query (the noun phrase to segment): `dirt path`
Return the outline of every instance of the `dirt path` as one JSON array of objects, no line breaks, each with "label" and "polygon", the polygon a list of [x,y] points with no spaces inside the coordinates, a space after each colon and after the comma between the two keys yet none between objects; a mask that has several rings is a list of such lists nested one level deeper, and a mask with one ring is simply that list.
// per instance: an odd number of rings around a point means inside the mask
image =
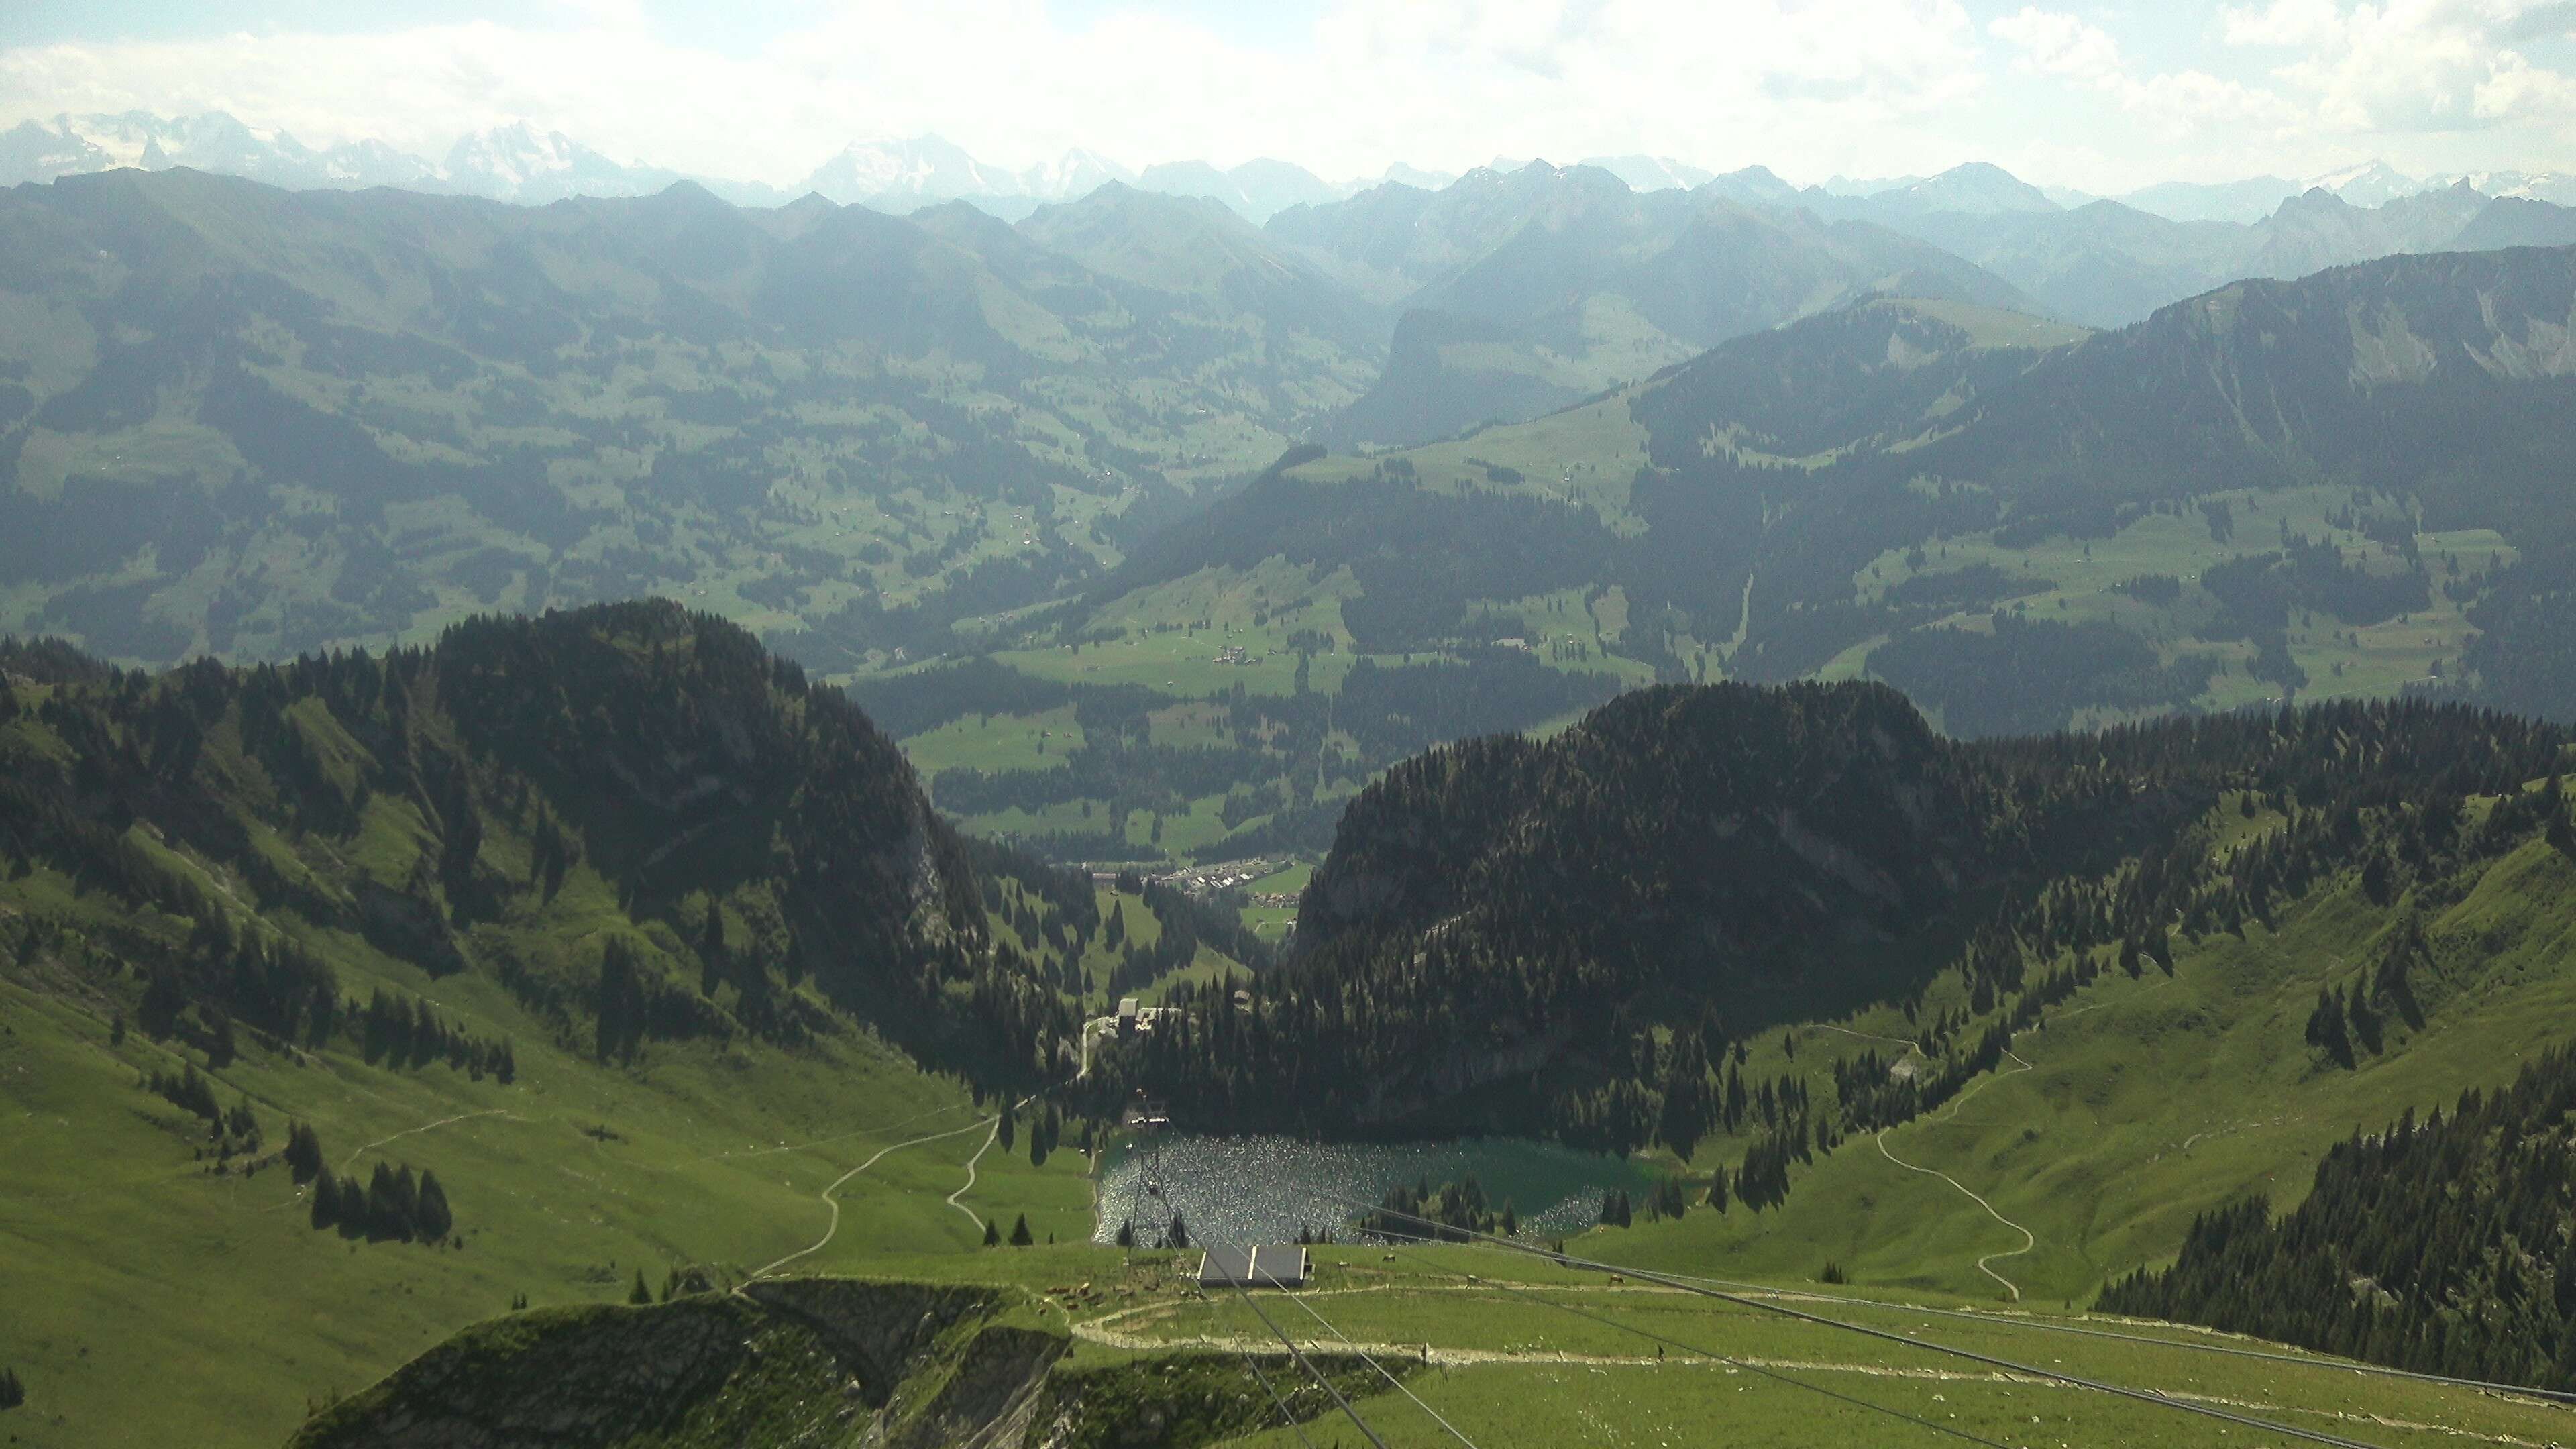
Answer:
[{"label": "dirt path", "polygon": [[392,1142],[459,1122],[480,1118],[497,1116],[519,1121],[527,1120],[504,1109],[489,1109],[482,1111],[459,1114],[393,1134],[355,1149],[344,1160],[338,1171],[346,1175],[358,1160]]},{"label": "dirt path", "polygon": [[[1613,1355],[1546,1350],[1489,1350],[1343,1340],[1342,1346],[1377,1358],[1421,1362],[1437,1367],[1513,1364],[1673,1369],[1735,1373],[1733,1365],[1698,1358]],[[1952,1369],[1730,1355],[1736,1365],[1786,1372],[1833,1373],[1930,1383],[1988,1383],[2071,1392],[2092,1391],[2060,1380],[1996,1370]],[[2161,1398],[2244,1412],[2296,1416],[2434,1434],[2520,1449],[2551,1449],[2535,1441],[2504,1434],[2480,1433],[2451,1425],[2393,1419],[2376,1414],[2331,1412],[2265,1401],[2158,1388]],[[1230,1354],[1280,1354],[1276,1338],[1233,1337],[1211,1334],[1162,1337],[1118,1331],[1105,1319],[1074,1323],[1075,1337],[1127,1351],[1192,1347]],[[1312,1347],[1331,1349],[1334,1345],[1318,1338]]]},{"label": "dirt path", "polygon": [[1938,1177],[1982,1208],[1998,1222],[2022,1235],[2026,1241],[2020,1248],[1979,1257],[1976,1264],[1978,1270],[2002,1285],[2015,1303],[2020,1301],[2021,1293],[2017,1285],[1990,1267],[1991,1262],[2027,1254],[2036,1247],[2036,1237],[2027,1228],[2005,1217],[1985,1199],[1967,1188],[1947,1173],[1909,1163],[1895,1155],[1884,1142],[1887,1129],[1882,1129],[1875,1138],[1879,1149],[1890,1162],[1909,1171]]},{"label": "dirt path", "polygon": [[2034,1066],[2008,1048],[2002,1053],[2016,1064],[2014,1070],[1994,1073],[1982,1078],[1953,1101],[1948,1111],[1941,1116],[1924,1120],[1943,1125],[1954,1123],[1960,1110],[1970,1100],[1995,1081],[2034,1070]]},{"label": "dirt path", "polygon": [[1836,1025],[1820,1024],[1812,1029],[1832,1032],[1859,1039],[1885,1043],[1903,1047],[1907,1055],[1920,1055],[1920,1048],[1915,1041],[1862,1032]]},{"label": "dirt path", "polygon": [[2172,985],[2177,977],[2167,976],[2155,984],[2124,997],[2105,1001],[2097,1001],[2082,1007],[2060,1013],[2048,1019],[2062,1021],[2094,1011],[2124,1005]]},{"label": "dirt path", "polygon": [[842,1215],[836,1194],[848,1182],[871,1168],[884,1157],[901,1149],[964,1134],[980,1129],[997,1130],[997,1117],[976,1122],[963,1127],[916,1137],[884,1147],[858,1165],[837,1178],[821,1192],[820,1197],[829,1210],[830,1217],[826,1232],[812,1244],[755,1270],[746,1281],[758,1280],[793,1262],[818,1252],[827,1247],[836,1233]]},{"label": "dirt path", "polygon": [[985,1141],[970,1158],[966,1166],[967,1174],[965,1184],[945,1198],[946,1204],[964,1215],[981,1231],[986,1225],[985,1220],[959,1201],[976,1183],[978,1165],[982,1156],[994,1146],[998,1138],[1000,1119],[998,1115],[991,1120],[991,1128]]},{"label": "dirt path", "polygon": [[[1987,1255],[1976,1260],[1978,1270],[2004,1287],[2014,1303],[2023,1297],[2016,1283],[1991,1268],[1993,1262],[2025,1255],[2035,1249],[2036,1237],[2028,1228],[2004,1216],[1988,1201],[1945,1172],[1907,1162],[1888,1148],[1886,1137],[1891,1128],[1882,1128],[1876,1135],[1876,1143],[1883,1156],[1893,1164],[1912,1172],[1938,1177],[1992,1216],[1997,1222],[2022,1235],[2025,1241],[2021,1248]],[[1955,1121],[1959,1109],[1973,1096],[1993,1081],[2034,1070],[2032,1065],[2007,1048],[2004,1054],[2016,1064],[2016,1070],[1989,1075],[1952,1102],[1950,1112],[1943,1118],[1928,1120],[1944,1125]]]}]

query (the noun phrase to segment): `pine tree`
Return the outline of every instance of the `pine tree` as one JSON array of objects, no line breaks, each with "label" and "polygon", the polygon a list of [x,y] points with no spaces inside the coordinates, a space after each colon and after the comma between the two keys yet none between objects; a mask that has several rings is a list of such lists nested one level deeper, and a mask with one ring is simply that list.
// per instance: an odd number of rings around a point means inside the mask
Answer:
[{"label": "pine tree", "polygon": [[1123,1249],[1133,1249],[1136,1245],[1136,1237],[1132,1221],[1122,1221],[1115,1238],[1116,1245]]},{"label": "pine tree", "polygon": [[290,1123],[289,1138],[283,1157],[292,1172],[293,1181],[300,1185],[311,1182],[322,1172],[324,1156],[316,1131],[308,1124],[297,1121]]},{"label": "pine tree", "polygon": [[2355,1060],[2343,1001],[2331,987],[2321,987],[2316,1005],[2307,1024],[2306,1039],[2310,1045],[2322,1048],[2339,1064],[2350,1068]]},{"label": "pine tree", "polygon": [[398,1205],[393,1172],[389,1165],[381,1161],[376,1164],[365,1193],[364,1223],[370,1237],[387,1238],[399,1236],[407,1229],[408,1224]]},{"label": "pine tree", "polygon": [[729,958],[721,904],[711,897],[708,903],[699,946],[702,973],[701,990],[703,996],[712,997],[727,974]]},{"label": "pine tree", "polygon": [[1033,1238],[1024,1213],[1018,1216],[1008,1240],[1012,1247],[1025,1247],[1033,1245]]},{"label": "pine tree", "polygon": [[413,1171],[406,1162],[397,1168],[392,1179],[391,1221],[394,1235],[408,1241],[419,1234],[418,1193],[417,1180]]},{"label": "pine tree", "polygon": [[2383,1049],[2382,1021],[2370,1003],[2367,983],[2357,977],[2351,984],[2345,1013],[2349,1020],[2353,1036],[2357,1038],[2362,1046],[2375,1054]]},{"label": "pine tree", "polygon": [[14,1369],[0,1369],[0,1410],[16,1408],[25,1404],[25,1388],[22,1380]]},{"label": "pine tree", "polygon": [[638,1267],[635,1272],[633,1282],[627,1297],[627,1304],[641,1306],[651,1305],[654,1301],[652,1293],[647,1283],[642,1268]]},{"label": "pine tree", "polygon": [[1001,1240],[1000,1234],[996,1225],[988,1219],[984,1224],[981,1241],[983,1246],[988,1248],[998,1246]]},{"label": "pine tree", "polygon": [[2391,862],[2383,850],[2374,849],[2365,860],[2360,879],[2361,887],[2366,898],[2374,905],[2386,906],[2394,897],[2395,887]]},{"label": "pine tree", "polygon": [[435,1243],[446,1239],[454,1227],[453,1215],[442,1187],[433,1172],[424,1170],[419,1180],[416,1216],[418,1233],[424,1241]]}]

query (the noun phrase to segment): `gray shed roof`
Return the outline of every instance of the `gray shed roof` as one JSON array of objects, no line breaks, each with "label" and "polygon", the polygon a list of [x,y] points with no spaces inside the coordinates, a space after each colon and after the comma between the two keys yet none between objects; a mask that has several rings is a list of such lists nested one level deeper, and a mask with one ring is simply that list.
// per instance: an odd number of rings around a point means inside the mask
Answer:
[{"label": "gray shed roof", "polygon": [[1199,1273],[1200,1287],[1272,1287],[1293,1289],[1304,1286],[1310,1269],[1308,1249],[1296,1246],[1266,1246],[1250,1248],[1217,1247],[1206,1250]]}]

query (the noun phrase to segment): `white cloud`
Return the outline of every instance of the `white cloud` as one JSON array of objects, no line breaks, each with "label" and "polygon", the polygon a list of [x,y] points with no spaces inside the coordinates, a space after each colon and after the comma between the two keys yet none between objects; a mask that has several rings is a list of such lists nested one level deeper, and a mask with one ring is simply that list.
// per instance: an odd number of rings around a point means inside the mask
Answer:
[{"label": "white cloud", "polygon": [[[459,134],[524,118],[624,159],[791,186],[853,138],[938,132],[992,163],[1022,168],[1083,145],[1132,164],[1199,156],[1224,164],[1274,154],[1332,176],[1374,175],[1395,159],[1452,170],[1511,155],[1667,154],[1719,169],[1760,161],[1795,179],[1928,172],[1974,158],[2101,191],[2176,175],[2325,168],[2382,152],[2422,170],[2576,167],[2576,95],[2545,58],[2576,0],[2198,0],[2203,9],[2031,0],[1981,24],[1956,0],[1333,0],[1303,29],[1248,38],[1211,7],[1128,0],[1064,11],[1065,0],[799,0],[748,7],[783,23],[704,45],[656,25],[665,7],[633,0],[534,0],[499,21],[416,26],[386,34],[286,32],[0,48],[0,126],[62,112],[223,110],[318,145],[370,136],[436,159]],[[2137,57],[2176,55],[2178,36],[2205,42],[2188,65],[2143,66]]]},{"label": "white cloud", "polygon": [[2141,79],[2132,75],[2115,40],[2108,33],[2072,15],[2031,7],[1989,22],[1988,32],[2018,51],[2014,63],[2020,70],[2078,81],[2106,95],[2124,111],[2155,126],[2161,134],[2175,138],[2214,128],[2279,132],[2297,125],[2299,109],[2274,93],[2197,70],[2161,73]]},{"label": "white cloud", "polygon": [[318,144],[367,135],[435,155],[461,133],[523,116],[615,154],[693,170],[793,182],[853,136],[937,131],[1002,164],[1027,165],[1080,143],[1137,163],[1200,154],[1225,162],[1278,153],[1330,173],[1373,173],[1395,158],[1456,168],[1502,152],[1555,156],[1646,150],[1823,170],[1875,155],[1898,167],[1958,159],[1938,134],[1881,135],[1890,122],[1943,115],[1984,86],[1973,25],[1957,0],[1429,0],[1410,5],[1343,0],[1319,19],[1302,48],[1247,47],[1166,7],[1121,8],[1080,24],[1054,15],[1042,0],[843,4],[744,53],[683,46],[642,23],[632,0],[552,0],[543,28],[473,22],[362,36],[305,32],[0,50],[0,124],[62,111],[223,109]]},{"label": "white cloud", "polygon": [[2562,73],[2535,67],[2518,54],[2506,53],[2473,93],[2473,113],[2483,121],[2525,120],[2543,122],[2576,120],[2576,80]]},{"label": "white cloud", "polygon": [[2049,12],[2034,6],[1989,22],[1989,32],[2020,50],[2015,65],[2042,73],[2095,80],[2118,75],[2122,64],[2118,45],[2108,33],[2069,14]]},{"label": "white cloud", "polygon": [[2516,38],[2565,28],[2568,7],[2563,0],[2399,0],[2346,4],[2339,0],[2272,0],[2269,5],[2224,10],[2223,36],[2231,45],[2291,50],[2274,71],[2275,78],[2312,104],[2319,126],[2330,130],[2389,133],[2430,132],[2545,119],[2568,112],[2570,78],[2536,65],[2511,45]]},{"label": "white cloud", "polygon": [[2229,7],[2222,10],[2223,34],[2228,44],[2296,47],[2327,45],[2341,36],[2344,20],[2335,0],[2274,0],[2267,6]]}]

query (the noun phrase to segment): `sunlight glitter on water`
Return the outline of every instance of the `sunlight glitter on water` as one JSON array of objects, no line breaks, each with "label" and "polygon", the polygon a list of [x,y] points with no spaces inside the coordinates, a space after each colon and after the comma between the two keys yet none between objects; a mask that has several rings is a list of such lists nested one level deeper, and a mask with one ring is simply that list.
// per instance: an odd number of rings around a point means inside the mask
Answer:
[{"label": "sunlight glitter on water", "polygon": [[[1517,1208],[1525,1232],[1570,1233],[1594,1224],[1604,1192],[1617,1187],[1639,1195],[1652,1186],[1653,1178],[1631,1161],[1514,1138],[1399,1144],[1318,1143],[1282,1137],[1208,1137],[1171,1134],[1156,1142],[1113,1146],[1099,1171],[1094,1242],[1112,1243],[1121,1221],[1134,1220],[1140,1241],[1150,1244],[1176,1209],[1196,1242],[1271,1243],[1291,1241],[1301,1229],[1330,1229],[1337,1238],[1348,1239],[1352,1200],[1373,1204],[1398,1183],[1439,1185],[1474,1175],[1497,1210],[1507,1200]],[[1147,1189],[1159,1184],[1163,1207]]]}]

